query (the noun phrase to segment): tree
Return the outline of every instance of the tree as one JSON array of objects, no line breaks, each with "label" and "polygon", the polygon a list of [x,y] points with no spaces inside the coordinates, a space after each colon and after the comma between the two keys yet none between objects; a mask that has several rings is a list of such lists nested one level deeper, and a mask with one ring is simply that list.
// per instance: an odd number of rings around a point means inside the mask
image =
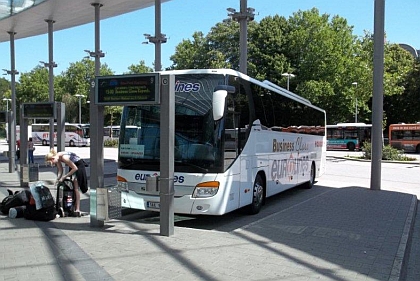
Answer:
[{"label": "tree", "polygon": [[280,75],[291,70],[287,57],[285,56],[287,44],[285,34],[287,26],[287,20],[283,17],[277,16],[263,18],[259,24],[254,24],[250,26],[249,34],[248,53],[248,73],[252,76],[260,80],[268,79],[272,82],[280,85],[284,82],[284,78]]},{"label": "tree", "polygon": [[5,97],[10,98],[10,96],[4,95],[9,92],[10,88],[10,82],[6,79],[2,77],[1,79],[0,77],[0,94],[1,94],[0,98],[4,98]]},{"label": "tree", "polygon": [[[405,99],[412,94],[406,92],[408,78],[413,72],[415,68],[414,58],[406,51],[396,44],[391,44],[386,42],[384,50],[384,101],[384,117],[387,121],[388,125],[394,123],[403,122],[408,109]],[[363,68],[359,68],[359,72],[365,72],[364,76],[364,80],[361,89],[358,84],[358,91],[361,90],[365,98],[364,102],[360,107],[365,110],[359,113],[370,121],[372,103],[373,83],[373,35],[367,32],[364,37],[360,41],[360,50],[359,55],[366,66]]]},{"label": "tree", "polygon": [[[95,62],[88,58],[83,58],[81,61],[70,64],[66,71],[62,72],[60,76],[56,78],[58,86],[56,93],[56,100],[63,101],[66,105],[66,115],[65,120],[68,122],[78,122],[78,98],[74,95],[79,94],[85,96],[87,101],[88,100],[91,87],[91,81],[95,76]],[[83,101],[82,112],[82,123],[88,123],[90,118],[88,113],[89,111],[89,107],[88,103]],[[107,64],[101,64],[100,75],[112,75],[113,71],[109,68]]]},{"label": "tree", "polygon": [[205,68],[205,62],[207,61],[205,48],[206,40],[202,32],[195,32],[192,37],[193,37],[193,41],[189,40],[184,40],[176,46],[175,54],[170,57],[173,63],[170,69],[188,69]]},{"label": "tree", "polygon": [[[328,123],[333,124],[340,122],[353,122],[357,105],[358,111],[358,121],[371,123],[371,104],[373,88],[373,35],[367,32],[359,38],[353,34],[353,27],[348,25],[347,20],[337,15],[320,14],[317,8],[309,10],[295,12],[288,20],[278,15],[264,18],[258,23],[254,21],[248,23],[248,74],[260,80],[269,80],[284,87],[287,78],[280,76],[285,72],[296,74],[296,77],[290,80],[290,89],[327,111]],[[414,63],[413,58],[396,44],[385,43],[384,93],[385,99],[384,105],[385,114],[389,122],[403,121],[412,122],[420,120],[418,101],[420,84],[419,79],[419,62]],[[190,40],[183,40],[176,48],[175,54],[170,58],[174,62],[172,68],[178,69],[187,68],[229,68],[238,69],[239,61],[239,24],[229,19],[216,24],[205,37],[202,32],[195,32]]]},{"label": "tree", "polygon": [[128,67],[128,69],[129,71],[123,74],[137,74],[153,72],[153,68],[149,67],[145,65],[145,61],[143,60],[142,60],[138,63],[140,64],[135,65],[133,64]]},{"label": "tree", "polygon": [[[286,78],[281,75],[285,72],[291,72],[297,75],[291,82],[291,90],[305,97],[317,105],[326,109],[332,121],[345,121],[352,111],[352,98],[354,94],[352,87],[353,78],[351,74],[357,65],[354,59],[357,50],[355,44],[357,38],[352,33],[352,27],[348,26],[345,19],[334,15],[331,20],[328,14],[320,15],[317,9],[306,11],[299,11],[287,20],[280,16],[266,17],[259,22],[253,21],[248,23],[248,74],[260,80],[269,80],[279,85],[286,85]],[[205,37],[202,32],[194,32],[193,41],[185,40],[176,47],[176,53],[170,58],[174,61],[173,68],[195,68],[222,67],[238,69],[239,63],[239,24],[229,19],[215,25]]]},{"label": "tree", "polygon": [[34,69],[27,73],[23,73],[20,75],[19,82],[16,86],[16,96],[18,104],[29,102],[38,102],[49,101],[49,79],[48,70],[42,66],[38,65]]},{"label": "tree", "polygon": [[[420,121],[420,110],[419,106],[420,94],[420,80],[417,78],[420,77],[420,60],[416,60],[406,51],[402,49],[398,45],[394,45],[395,56],[398,56],[401,62],[406,61],[408,69],[400,66],[395,69],[393,77],[397,80],[398,86],[395,91],[391,91],[390,94],[384,97],[384,111],[387,118],[387,125],[404,122],[405,123],[415,123]],[[409,64],[406,60],[412,61],[412,66],[408,67]]]},{"label": "tree", "polygon": [[[19,116],[19,108],[22,103],[41,102],[49,102],[49,79],[48,70],[39,65],[29,72],[25,73],[21,73],[18,84],[16,82],[16,116]],[[19,121],[19,118],[16,119]]]},{"label": "tree", "polygon": [[300,95],[304,96],[318,106],[327,110],[328,123],[347,122],[351,114],[354,102],[354,94],[351,89],[354,79],[352,74],[355,70],[356,64],[354,60],[357,50],[355,47],[356,38],[352,33],[352,27],[348,26],[347,21],[339,16],[333,16],[331,20],[328,14],[320,15],[318,9],[314,8],[308,11],[297,11],[288,21],[288,31],[286,36],[287,48],[285,55],[289,59],[291,67],[297,76],[293,79],[296,84],[295,92]]}]

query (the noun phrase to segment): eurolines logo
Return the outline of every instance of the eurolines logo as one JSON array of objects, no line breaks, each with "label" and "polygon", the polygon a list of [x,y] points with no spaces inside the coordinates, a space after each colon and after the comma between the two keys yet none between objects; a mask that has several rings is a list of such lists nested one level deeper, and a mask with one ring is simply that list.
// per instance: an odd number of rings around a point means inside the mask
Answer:
[{"label": "eurolines logo", "polygon": [[198,92],[200,89],[200,84],[198,83],[190,83],[182,82],[178,80],[178,81],[175,82],[175,92]]}]

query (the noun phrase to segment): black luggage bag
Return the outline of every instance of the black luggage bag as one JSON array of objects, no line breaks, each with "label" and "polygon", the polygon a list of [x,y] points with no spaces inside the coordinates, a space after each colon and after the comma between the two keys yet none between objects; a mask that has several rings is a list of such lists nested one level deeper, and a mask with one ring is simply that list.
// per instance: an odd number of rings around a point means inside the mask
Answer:
[{"label": "black luggage bag", "polygon": [[59,182],[57,186],[56,207],[56,209],[60,217],[69,217],[74,216],[75,198],[75,194],[72,180],[70,179],[66,179],[62,182]]}]

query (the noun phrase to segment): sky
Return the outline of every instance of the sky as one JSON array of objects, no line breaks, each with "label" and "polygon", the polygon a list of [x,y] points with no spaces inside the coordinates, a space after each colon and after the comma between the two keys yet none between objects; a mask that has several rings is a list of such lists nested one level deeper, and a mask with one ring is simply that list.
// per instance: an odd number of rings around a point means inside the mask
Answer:
[{"label": "sky", "polygon": [[[144,9],[101,21],[100,29],[101,43],[101,50],[106,54],[100,63],[106,63],[117,75],[128,71],[128,65],[137,64],[143,59],[147,66],[153,67],[155,49],[153,44],[141,44],[146,41],[143,33],[154,35],[154,6]],[[162,44],[162,68],[171,66],[170,56],[174,54],[176,46],[183,40],[192,39],[192,34],[196,31],[201,31],[206,35],[215,24],[228,18],[226,9],[230,7],[240,11],[240,0],[173,0],[161,4],[162,15],[161,32],[167,36],[167,43]],[[336,15],[345,18],[349,26],[353,26],[353,34],[357,36],[363,36],[365,30],[373,33],[374,25],[374,0],[302,0],[298,1],[284,0],[248,0],[247,6],[255,9],[255,21],[259,21],[268,16],[279,15],[289,19],[295,12],[309,10],[315,7],[323,14],[329,14],[331,18]],[[420,50],[420,6],[417,0],[387,0],[385,4],[385,32],[390,43],[403,43],[413,46],[416,50]],[[58,75],[67,69],[70,64],[82,60],[86,55],[85,50],[94,50],[94,23],[54,32],[53,38],[54,46],[54,61],[59,66],[54,69],[54,74]],[[15,40],[16,58],[16,70],[22,73],[29,72],[43,61],[48,61],[48,39],[47,34]],[[0,69],[10,69],[10,42],[2,42],[0,46]],[[10,75],[6,75],[6,79],[10,80]]]}]

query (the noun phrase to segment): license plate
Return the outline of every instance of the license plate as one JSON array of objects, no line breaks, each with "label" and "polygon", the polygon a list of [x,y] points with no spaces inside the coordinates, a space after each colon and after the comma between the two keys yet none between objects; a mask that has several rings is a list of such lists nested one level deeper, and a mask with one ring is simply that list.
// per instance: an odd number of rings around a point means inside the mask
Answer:
[{"label": "license plate", "polygon": [[148,209],[149,208],[156,209],[160,209],[160,203],[158,202],[152,202],[148,201],[146,205]]}]

